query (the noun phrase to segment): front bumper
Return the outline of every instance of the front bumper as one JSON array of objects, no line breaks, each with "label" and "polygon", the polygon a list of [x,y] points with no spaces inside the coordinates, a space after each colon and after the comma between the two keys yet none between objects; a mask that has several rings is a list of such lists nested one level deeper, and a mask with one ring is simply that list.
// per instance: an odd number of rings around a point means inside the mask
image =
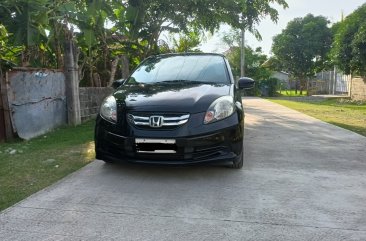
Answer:
[{"label": "front bumper", "polygon": [[[131,162],[142,163],[165,164],[188,164],[210,162],[222,162],[226,161],[231,162],[237,161],[243,150],[243,129],[242,122],[226,127],[222,129],[212,130],[206,133],[200,133],[197,135],[173,137],[176,144],[175,153],[139,153],[136,143],[136,138],[157,138],[157,133],[155,130],[151,136],[148,131],[142,136],[125,136],[120,133],[115,133],[112,128],[108,128],[108,124],[99,118],[95,131],[96,155],[97,159],[109,161],[125,160]],[[172,140],[172,135],[167,135],[167,132],[162,131],[160,137],[165,136]],[[227,121],[232,124],[233,122]]]}]

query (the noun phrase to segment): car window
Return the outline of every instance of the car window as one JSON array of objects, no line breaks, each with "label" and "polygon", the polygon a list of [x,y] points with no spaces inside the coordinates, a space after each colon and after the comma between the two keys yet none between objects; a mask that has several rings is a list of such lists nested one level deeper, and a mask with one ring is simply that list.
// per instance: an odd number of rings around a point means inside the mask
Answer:
[{"label": "car window", "polygon": [[183,56],[172,56],[154,57],[147,60],[135,70],[135,71],[127,81],[129,84],[138,83],[149,83],[181,81],[187,81],[211,83],[229,83],[228,75],[224,59],[223,57],[215,55],[187,55]]}]

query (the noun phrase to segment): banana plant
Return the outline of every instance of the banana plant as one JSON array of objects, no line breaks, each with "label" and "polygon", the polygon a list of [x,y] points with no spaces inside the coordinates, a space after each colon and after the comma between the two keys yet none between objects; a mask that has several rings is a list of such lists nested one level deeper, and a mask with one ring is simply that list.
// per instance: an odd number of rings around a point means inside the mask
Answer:
[{"label": "banana plant", "polygon": [[46,28],[48,24],[47,6],[48,0],[17,0],[19,1],[4,0],[0,6],[0,21],[11,34],[9,37],[14,46],[24,46],[24,51],[22,52],[21,65],[24,66],[30,65],[32,61],[36,61],[37,59],[41,59],[42,51],[39,47],[42,43],[46,43],[47,41]]}]

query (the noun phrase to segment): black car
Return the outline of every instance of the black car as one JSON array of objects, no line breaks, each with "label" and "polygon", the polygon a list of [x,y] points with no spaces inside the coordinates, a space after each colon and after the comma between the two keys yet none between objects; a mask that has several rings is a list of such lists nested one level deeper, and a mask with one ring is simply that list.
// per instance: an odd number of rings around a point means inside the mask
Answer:
[{"label": "black car", "polygon": [[102,103],[95,127],[95,142],[96,158],[109,162],[120,160],[143,163],[170,164],[187,164],[208,162],[229,161],[234,168],[241,168],[243,164],[244,111],[239,90],[251,88],[255,82],[249,78],[242,78],[235,82],[228,61],[223,55],[211,54],[184,53],[153,56],[146,59],[140,64],[128,79],[113,83],[121,85],[109,96]]}]

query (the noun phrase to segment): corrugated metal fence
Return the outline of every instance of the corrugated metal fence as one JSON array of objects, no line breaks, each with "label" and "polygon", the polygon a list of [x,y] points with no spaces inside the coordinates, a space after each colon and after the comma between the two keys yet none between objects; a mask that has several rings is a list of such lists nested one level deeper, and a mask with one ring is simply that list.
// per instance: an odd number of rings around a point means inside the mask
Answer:
[{"label": "corrugated metal fence", "polygon": [[[15,134],[24,139],[29,139],[33,137],[41,135],[58,126],[67,124],[67,109],[65,83],[65,77],[63,72],[59,70],[36,69],[24,68],[16,68],[7,73],[1,80],[0,86],[1,90],[0,107],[0,142],[10,138]],[[99,106],[105,96],[109,95],[113,89],[108,87],[94,88],[80,88],[79,91],[81,115],[82,122],[95,117],[99,110]]]},{"label": "corrugated metal fence", "polygon": [[317,74],[315,79],[311,81],[311,85],[314,92],[318,94],[340,94],[349,95],[351,80],[351,75],[345,75],[342,73],[338,72],[335,70],[333,71],[324,71]]},{"label": "corrugated metal fence", "polygon": [[26,139],[41,135],[58,126],[66,124],[66,106],[65,77],[63,72],[57,70],[35,69],[16,69],[8,72],[8,93],[7,93],[11,114],[13,129],[21,138]]}]

